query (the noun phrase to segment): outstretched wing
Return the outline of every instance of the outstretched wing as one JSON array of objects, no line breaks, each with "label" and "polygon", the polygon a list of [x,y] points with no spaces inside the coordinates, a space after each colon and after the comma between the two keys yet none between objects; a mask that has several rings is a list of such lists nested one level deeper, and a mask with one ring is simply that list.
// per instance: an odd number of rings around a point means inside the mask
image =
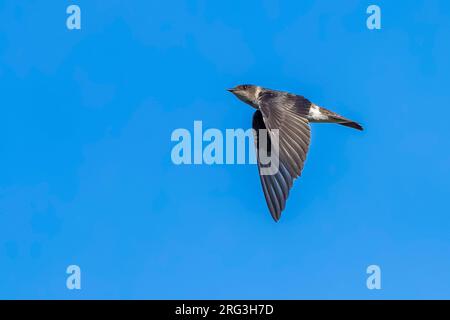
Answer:
[{"label": "outstretched wing", "polygon": [[[253,125],[259,172],[264,193],[268,207],[272,216],[275,221],[279,220],[287,199],[294,180],[301,174],[309,147],[310,139],[310,128],[309,123],[305,116],[309,111],[310,103],[307,99],[300,96],[286,94],[278,95],[271,93],[263,93],[260,99],[259,109],[254,113],[253,120]],[[260,154],[270,154],[274,149],[269,134],[266,138],[268,142],[266,147],[260,143],[262,136],[266,131],[259,129],[267,129],[269,132],[278,129],[279,140],[278,151],[279,167],[277,172],[272,175],[266,175],[262,174],[262,165],[260,159]]]}]

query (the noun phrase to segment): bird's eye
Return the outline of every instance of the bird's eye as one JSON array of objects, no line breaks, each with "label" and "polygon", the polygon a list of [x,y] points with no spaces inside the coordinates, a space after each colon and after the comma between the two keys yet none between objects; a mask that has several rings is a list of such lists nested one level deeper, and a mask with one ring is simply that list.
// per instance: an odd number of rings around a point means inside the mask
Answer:
[{"label": "bird's eye", "polygon": [[241,89],[244,90],[248,89],[248,85],[243,85],[242,84]]}]

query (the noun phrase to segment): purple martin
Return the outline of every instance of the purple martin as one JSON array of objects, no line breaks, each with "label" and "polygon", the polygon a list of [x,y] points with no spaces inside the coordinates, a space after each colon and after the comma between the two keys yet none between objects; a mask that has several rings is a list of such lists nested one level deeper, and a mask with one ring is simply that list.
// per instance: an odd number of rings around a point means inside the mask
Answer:
[{"label": "purple martin", "polygon": [[[335,123],[359,130],[364,130],[361,125],[311,102],[303,96],[281,91],[273,90],[254,85],[239,85],[227,91],[232,92],[237,98],[256,109],[253,118],[252,126],[254,131],[258,168],[261,182],[266,201],[270,212],[275,221],[279,220],[294,180],[301,175],[310,142],[310,122]],[[259,155],[263,147],[268,154],[275,148],[271,144],[271,134],[278,128],[278,171],[271,175],[261,174],[262,165]],[[267,144],[260,144],[261,136],[265,131]]]}]

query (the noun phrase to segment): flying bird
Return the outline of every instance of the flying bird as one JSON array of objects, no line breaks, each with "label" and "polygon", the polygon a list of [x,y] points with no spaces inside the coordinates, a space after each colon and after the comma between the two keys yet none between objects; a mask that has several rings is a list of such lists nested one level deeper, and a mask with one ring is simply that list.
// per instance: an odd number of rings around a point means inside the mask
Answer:
[{"label": "flying bird", "polygon": [[[310,122],[335,123],[359,130],[364,130],[361,125],[311,102],[303,96],[281,91],[273,90],[254,85],[239,85],[227,90],[234,94],[237,98],[256,109],[253,118],[252,126],[254,130],[258,169],[263,190],[269,210],[274,220],[279,221],[291,188],[295,179],[300,176],[305,162],[310,142]],[[262,174],[263,164],[260,155],[261,150],[270,155],[272,150],[278,150],[278,171],[273,174]],[[273,131],[277,131],[278,145],[276,149],[273,144]],[[265,131],[266,137],[261,136]],[[263,137],[266,142],[262,144]]]}]

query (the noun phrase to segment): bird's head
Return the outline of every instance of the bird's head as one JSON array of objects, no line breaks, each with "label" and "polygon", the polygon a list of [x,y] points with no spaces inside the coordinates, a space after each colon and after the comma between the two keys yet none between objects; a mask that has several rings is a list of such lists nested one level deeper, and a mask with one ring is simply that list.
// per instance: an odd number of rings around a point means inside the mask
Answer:
[{"label": "bird's head", "polygon": [[237,98],[246,103],[256,108],[257,108],[257,103],[258,97],[262,89],[261,87],[254,85],[244,84],[246,85],[239,85],[233,88],[227,90],[234,94]]}]

